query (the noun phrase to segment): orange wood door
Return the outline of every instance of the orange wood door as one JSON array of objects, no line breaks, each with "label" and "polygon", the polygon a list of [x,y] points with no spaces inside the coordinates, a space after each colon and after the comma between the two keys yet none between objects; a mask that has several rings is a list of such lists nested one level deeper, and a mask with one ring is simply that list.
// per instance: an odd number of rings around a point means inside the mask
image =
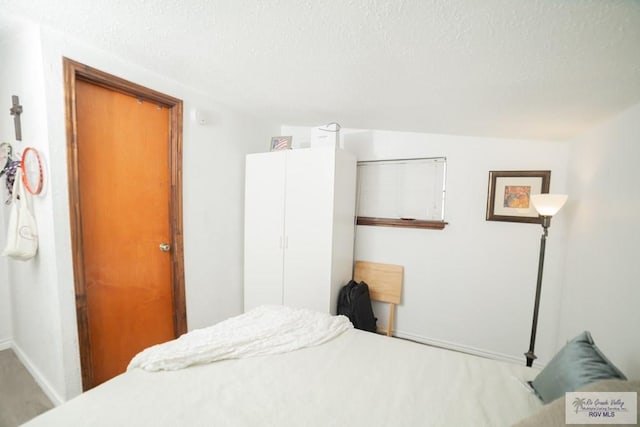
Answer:
[{"label": "orange wood door", "polygon": [[89,387],[97,385],[125,371],[127,364],[136,353],[149,346],[175,338],[170,253],[161,251],[158,245],[171,241],[169,206],[170,189],[169,168],[169,109],[78,79],[76,85],[77,152],[79,205],[89,341],[93,383]]}]

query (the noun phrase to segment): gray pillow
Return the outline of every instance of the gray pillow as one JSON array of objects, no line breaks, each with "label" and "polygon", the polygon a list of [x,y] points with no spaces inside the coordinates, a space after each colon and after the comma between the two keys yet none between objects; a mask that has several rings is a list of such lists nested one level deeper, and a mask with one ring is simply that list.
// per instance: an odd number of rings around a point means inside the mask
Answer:
[{"label": "gray pillow", "polygon": [[[544,406],[539,411],[515,424],[513,427],[564,427],[566,418],[565,412],[566,408],[564,399],[557,399],[552,403]],[[625,392],[637,392],[638,406],[640,409],[640,381],[605,380],[592,383],[575,391],[604,392],[614,392],[618,391]],[[574,427],[578,427],[583,425],[574,425]]]},{"label": "gray pillow", "polygon": [[583,386],[598,380],[611,379],[619,379],[626,380],[625,375],[608,360],[595,344],[589,332],[585,331],[569,342],[562,348],[537,376],[531,384],[539,398],[546,404],[558,398],[564,396],[565,392],[572,392]]}]

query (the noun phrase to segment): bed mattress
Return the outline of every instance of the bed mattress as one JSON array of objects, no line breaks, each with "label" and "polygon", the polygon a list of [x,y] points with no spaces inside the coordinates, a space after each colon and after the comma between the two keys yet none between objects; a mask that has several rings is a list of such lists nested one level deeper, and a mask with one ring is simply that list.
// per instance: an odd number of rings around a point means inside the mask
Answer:
[{"label": "bed mattress", "polygon": [[131,370],[30,421],[27,426],[379,426],[509,426],[538,410],[543,405],[522,384],[536,376],[537,371],[528,367],[483,358],[356,330],[349,330],[321,345],[281,354],[215,362],[174,371],[149,372],[139,369]]}]

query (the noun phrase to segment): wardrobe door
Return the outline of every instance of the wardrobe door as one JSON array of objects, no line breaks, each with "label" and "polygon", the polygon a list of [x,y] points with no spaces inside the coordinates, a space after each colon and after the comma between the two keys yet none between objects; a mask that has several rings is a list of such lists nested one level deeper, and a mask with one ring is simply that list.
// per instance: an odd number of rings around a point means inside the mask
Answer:
[{"label": "wardrobe door", "polygon": [[285,177],[286,151],[276,153],[249,154],[246,159],[245,204],[245,237],[244,260],[244,311],[249,310],[263,304],[283,304],[283,257],[284,239],[283,232],[285,213]]},{"label": "wardrobe door", "polygon": [[290,150],[287,154],[287,167],[285,209],[285,234],[284,289],[283,301],[285,305],[324,311],[330,311],[330,291],[331,269],[334,171],[335,148]]}]

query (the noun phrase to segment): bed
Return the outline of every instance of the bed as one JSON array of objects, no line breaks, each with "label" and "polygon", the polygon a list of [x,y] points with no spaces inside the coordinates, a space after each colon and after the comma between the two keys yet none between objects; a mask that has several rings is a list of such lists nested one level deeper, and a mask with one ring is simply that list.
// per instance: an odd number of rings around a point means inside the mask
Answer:
[{"label": "bed", "polygon": [[272,354],[255,354],[249,357],[224,359],[209,363],[200,360],[197,364],[179,369],[150,372],[136,367],[46,413],[30,421],[27,426],[371,426],[510,426],[541,408],[543,403],[523,385],[538,373],[528,367],[483,358],[353,329],[348,327],[319,344]]}]

